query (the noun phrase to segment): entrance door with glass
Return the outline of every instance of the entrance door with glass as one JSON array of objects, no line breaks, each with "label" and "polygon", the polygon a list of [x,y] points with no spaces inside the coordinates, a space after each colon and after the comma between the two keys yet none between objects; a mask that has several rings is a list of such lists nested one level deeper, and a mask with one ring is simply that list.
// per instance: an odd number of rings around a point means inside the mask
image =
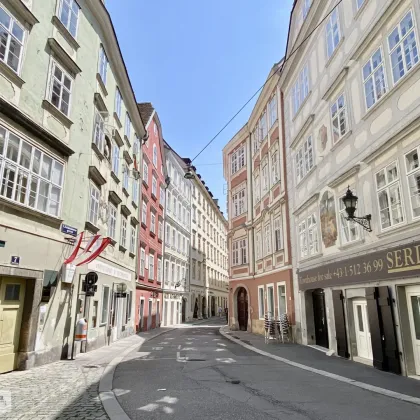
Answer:
[{"label": "entrance door with glass", "polygon": [[25,280],[10,278],[0,278],[0,373],[11,371],[16,368],[16,355],[19,342],[19,338],[25,291]]},{"label": "entrance door with glass", "polygon": [[367,304],[366,300],[357,300],[353,302],[353,308],[355,327],[357,350],[358,356],[365,359],[369,360],[373,360],[372,347],[371,336],[369,326],[367,308]]},{"label": "entrance door with glass", "polygon": [[416,371],[416,375],[420,375],[420,286],[414,286],[410,287],[407,287],[406,291],[407,297],[409,315],[411,334],[413,346],[414,355]]}]

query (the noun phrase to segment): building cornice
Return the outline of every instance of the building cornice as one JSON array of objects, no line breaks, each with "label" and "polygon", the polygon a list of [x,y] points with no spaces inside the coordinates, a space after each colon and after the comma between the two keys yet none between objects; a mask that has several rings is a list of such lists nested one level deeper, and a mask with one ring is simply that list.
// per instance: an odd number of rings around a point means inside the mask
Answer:
[{"label": "building cornice", "polygon": [[347,170],[341,174],[336,178],[328,184],[328,187],[333,188],[335,188],[341,184],[347,179],[358,173],[360,169],[360,165],[357,165],[352,168],[348,170]]},{"label": "building cornice", "polygon": [[299,142],[303,136],[304,134],[313,122],[315,118],[315,114],[310,114],[295,137],[290,146],[290,148],[294,149]]},{"label": "building cornice", "polygon": [[294,217],[295,216],[299,215],[302,211],[310,205],[314,203],[318,200],[319,196],[319,193],[315,193],[296,209],[293,213]]}]

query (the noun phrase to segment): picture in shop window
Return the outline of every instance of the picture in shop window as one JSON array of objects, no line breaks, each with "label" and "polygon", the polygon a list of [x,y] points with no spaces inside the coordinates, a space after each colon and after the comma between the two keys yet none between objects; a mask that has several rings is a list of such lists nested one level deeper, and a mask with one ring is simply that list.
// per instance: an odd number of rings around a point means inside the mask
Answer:
[{"label": "picture in shop window", "polygon": [[320,213],[321,231],[322,239],[326,248],[333,246],[336,244],[338,233],[336,218],[336,212],[334,196],[328,191],[325,191],[322,197],[320,204]]}]

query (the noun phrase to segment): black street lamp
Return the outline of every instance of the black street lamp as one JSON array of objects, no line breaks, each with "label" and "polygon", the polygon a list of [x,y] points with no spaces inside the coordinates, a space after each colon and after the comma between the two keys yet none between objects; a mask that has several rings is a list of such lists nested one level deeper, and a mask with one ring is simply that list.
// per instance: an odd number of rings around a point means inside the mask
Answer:
[{"label": "black street lamp", "polygon": [[348,216],[345,220],[350,220],[357,223],[363,227],[363,228],[369,232],[372,232],[371,225],[371,215],[369,214],[363,217],[357,217],[354,215],[357,208],[358,197],[353,194],[349,186],[345,195],[342,200],[344,204],[346,212]]}]

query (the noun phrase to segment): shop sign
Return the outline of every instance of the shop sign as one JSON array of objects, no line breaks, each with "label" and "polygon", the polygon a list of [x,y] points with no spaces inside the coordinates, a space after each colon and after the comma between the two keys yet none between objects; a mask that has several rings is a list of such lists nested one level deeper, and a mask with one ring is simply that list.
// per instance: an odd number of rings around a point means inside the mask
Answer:
[{"label": "shop sign", "polygon": [[323,265],[313,269],[300,271],[298,274],[299,290],[304,290],[355,283],[359,283],[420,276],[420,242],[413,242],[412,244],[408,244],[349,259]]},{"label": "shop sign", "polygon": [[88,269],[94,271],[114,277],[115,277],[121,280],[130,281],[132,280],[132,276],[131,273],[100,261],[96,260],[88,264]]}]

